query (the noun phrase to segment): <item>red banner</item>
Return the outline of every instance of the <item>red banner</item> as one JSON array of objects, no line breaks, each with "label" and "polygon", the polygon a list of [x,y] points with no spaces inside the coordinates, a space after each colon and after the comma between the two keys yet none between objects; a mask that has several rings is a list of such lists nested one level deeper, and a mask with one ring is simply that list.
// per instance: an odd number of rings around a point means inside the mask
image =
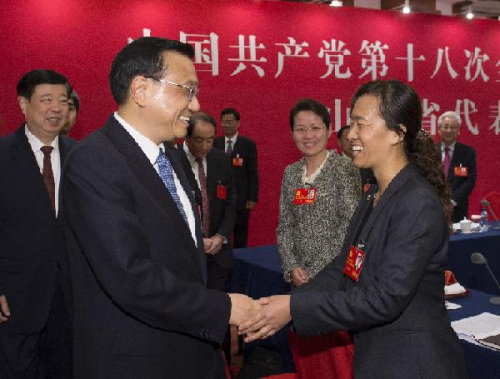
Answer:
[{"label": "red banner", "polygon": [[[461,114],[463,122],[459,140],[477,148],[478,180],[471,201],[471,212],[477,213],[480,199],[500,183],[499,165],[496,160],[500,135],[500,24],[492,20],[468,20],[461,18],[348,8],[331,8],[323,5],[242,0],[197,1],[191,0],[175,1],[89,0],[83,1],[55,0],[23,1],[5,0],[0,9],[1,60],[0,65],[0,135],[16,130],[23,119],[16,100],[15,88],[19,79],[26,71],[36,68],[51,68],[66,75],[81,98],[81,112],[72,136],[81,139],[100,126],[116,107],[110,93],[107,77],[112,59],[128,41],[146,35],[178,39],[191,43],[196,50],[196,66],[201,86],[200,101],[202,109],[217,117],[224,107],[234,107],[241,112],[240,133],[256,140],[259,151],[261,194],[251,220],[251,245],[274,243],[281,178],[284,167],[300,157],[292,141],[288,120],[288,111],[299,97],[312,97],[326,104],[332,111],[332,127],[336,130],[348,122],[350,98],[360,84],[370,80],[396,78],[410,83],[420,95],[425,113],[423,128],[435,135],[437,117],[446,110],[455,110]],[[333,136],[330,147],[337,147]]]}]

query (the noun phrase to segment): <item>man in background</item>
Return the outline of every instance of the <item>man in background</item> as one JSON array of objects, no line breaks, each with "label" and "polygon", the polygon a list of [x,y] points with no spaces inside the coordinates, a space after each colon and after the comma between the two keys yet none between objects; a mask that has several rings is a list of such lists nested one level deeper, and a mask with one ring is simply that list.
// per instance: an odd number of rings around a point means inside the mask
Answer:
[{"label": "man in background", "polygon": [[80,101],[79,97],[75,91],[73,90],[70,95],[68,102],[68,120],[59,133],[62,135],[66,135],[67,136],[76,123],[80,108]]},{"label": "man in background", "polygon": [[[211,116],[202,112],[192,114],[182,152],[183,151],[189,163],[188,174],[193,174],[201,193],[201,221],[203,236],[204,248],[207,256],[208,288],[225,292],[229,291],[229,283],[233,261],[233,254],[231,244],[231,240],[236,217],[236,196],[231,165],[225,153],[217,149],[212,148],[216,130],[216,120]],[[228,363],[230,364],[230,337],[229,330],[224,340],[223,347]]]},{"label": "man in background", "polygon": [[23,76],[17,86],[18,102],[26,120],[17,131],[0,139],[0,176],[2,183],[0,190],[0,373],[1,379],[20,378],[58,378],[65,379],[71,377],[71,346],[69,313],[63,291],[69,285],[62,277],[61,269],[64,265],[64,245],[61,232],[55,219],[59,211],[59,188],[62,164],[70,148],[75,142],[58,134],[67,120],[70,85],[64,76],[52,70],[33,70]]},{"label": "man in background", "polygon": [[340,128],[337,133],[337,141],[341,150],[341,155],[342,155],[350,159],[352,159],[352,147],[349,140],[347,139],[350,126],[349,125],[345,125]]},{"label": "man in background", "polygon": [[191,115],[198,110],[198,81],[193,62],[194,51],[190,45],[162,38],[142,37],[125,46],[113,60],[109,77],[111,91],[119,108],[102,127],[78,144],[68,158],[64,175],[62,200],[74,299],[74,379],[101,378],[137,379],[194,378],[224,378],[224,368],[220,344],[225,337],[228,324],[238,325],[244,318],[258,309],[258,305],[246,296],[207,289],[207,266],[203,240],[194,197],[177,155],[173,150],[172,141],[185,137]]},{"label": "man in background", "polygon": [[201,219],[205,253],[207,254],[208,288],[217,289],[221,291],[227,291],[230,270],[232,266],[232,250],[230,242],[236,217],[236,196],[231,165],[225,154],[219,150],[212,148],[216,130],[216,123],[212,116],[202,112],[197,112],[191,117],[191,121],[183,147],[184,152],[190,165],[190,169],[194,176],[202,194]]},{"label": "man in background", "polygon": [[[346,125],[341,127],[337,133],[337,140],[339,145],[341,149],[341,155],[352,160],[352,147],[348,137],[350,125]],[[377,184],[372,169],[362,168],[360,171],[361,180],[362,184],[363,192],[365,192],[369,189],[372,184]]]},{"label": "man in background", "polygon": [[460,133],[461,120],[458,114],[452,111],[446,111],[438,119],[438,132],[440,139],[439,145],[442,155],[443,171],[447,181],[450,185],[452,190],[452,202],[454,206],[452,217],[452,221],[455,223],[468,216],[469,196],[474,188],[477,175],[476,158],[475,150],[470,146],[457,142],[458,137]]},{"label": "man in background", "polygon": [[214,140],[214,147],[224,151],[230,158],[234,176],[237,198],[237,213],[234,231],[234,248],[247,248],[249,220],[250,212],[255,206],[258,199],[259,185],[257,155],[257,150],[255,142],[248,138],[240,135],[238,131],[240,124],[240,115],[238,111],[232,108],[225,108],[221,113],[220,123],[224,132],[224,137],[219,137]]}]

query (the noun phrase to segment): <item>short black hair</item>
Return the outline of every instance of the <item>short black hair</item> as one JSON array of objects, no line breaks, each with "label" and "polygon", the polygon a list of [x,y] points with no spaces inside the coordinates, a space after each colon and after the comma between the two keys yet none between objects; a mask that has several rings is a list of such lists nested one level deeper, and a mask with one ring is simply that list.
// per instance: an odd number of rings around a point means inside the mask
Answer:
[{"label": "short black hair", "polygon": [[238,122],[240,119],[240,114],[236,109],[232,108],[226,108],[221,111],[220,118],[221,118],[225,115],[230,114],[234,115],[235,118]]},{"label": "short black hair", "polygon": [[330,114],[326,106],[319,102],[313,99],[304,98],[298,100],[290,111],[290,126],[293,131],[294,124],[294,120],[297,114],[303,111],[310,111],[321,117],[325,125],[327,130],[330,128]]},{"label": "short black hair", "polygon": [[162,54],[165,52],[173,51],[192,59],[194,56],[194,49],[188,44],[173,40],[155,37],[142,37],[130,43],[121,50],[112,62],[111,69],[109,76],[109,81],[112,94],[118,105],[122,105],[127,101],[130,84],[135,77],[140,75],[148,78],[161,79],[168,72],[168,68]]},{"label": "short black hair", "polygon": [[78,115],[80,108],[80,99],[76,92],[73,90],[72,90],[69,97],[70,100],[74,102],[73,103],[75,107],[76,112]]},{"label": "short black hair", "polygon": [[207,113],[199,111],[192,114],[189,121],[189,125],[187,131],[187,136],[189,137],[193,134],[195,123],[198,121],[202,121],[207,122],[213,125],[215,131],[216,129],[216,122],[214,118],[210,115]]},{"label": "short black hair", "polygon": [[20,80],[17,85],[17,95],[25,98],[30,100],[32,96],[36,86],[46,84],[58,85],[60,84],[65,86],[67,90],[68,98],[69,98],[71,91],[71,87],[66,77],[58,72],[52,70],[42,69],[35,69],[25,74]]},{"label": "short black hair", "polygon": [[343,126],[338,130],[337,134],[337,138],[339,141],[342,137],[343,133],[349,131],[350,127],[350,125],[346,125],[344,126]]}]

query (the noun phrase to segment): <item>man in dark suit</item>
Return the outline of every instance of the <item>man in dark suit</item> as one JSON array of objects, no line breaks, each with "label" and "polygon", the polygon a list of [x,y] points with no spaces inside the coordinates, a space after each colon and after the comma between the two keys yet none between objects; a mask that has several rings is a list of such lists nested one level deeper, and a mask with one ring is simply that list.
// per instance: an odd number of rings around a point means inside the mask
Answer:
[{"label": "man in dark suit", "polygon": [[[230,242],[236,218],[236,195],[230,161],[225,153],[217,149],[212,149],[216,128],[216,120],[211,116],[202,112],[196,112],[191,118],[186,137],[182,150],[187,165],[186,170],[188,175],[195,178],[197,189],[200,193],[202,200],[200,205],[204,246],[207,257],[207,269],[208,275],[207,288],[223,291],[227,291],[233,262],[233,254]],[[230,335],[229,330],[223,342],[223,348],[227,361],[231,364],[231,350]]]},{"label": "man in dark suit", "polygon": [[33,70],[24,75],[17,85],[18,101],[26,120],[17,131],[0,139],[0,176],[2,183],[0,192],[0,378],[67,378],[71,376],[70,320],[62,290],[67,284],[62,278],[60,269],[64,262],[62,234],[56,222],[58,211],[59,186],[62,163],[74,141],[57,135],[67,120],[70,86],[65,76],[50,70]]},{"label": "man in dark suit", "polygon": [[474,188],[477,175],[476,156],[474,148],[470,146],[456,142],[460,132],[461,119],[457,113],[449,111],[442,114],[438,119],[438,133],[440,137],[440,141],[439,145],[442,155],[443,168],[446,179],[450,185],[452,190],[452,201],[454,208],[452,219],[454,223],[458,222],[468,216],[469,196]]},{"label": "man in dark suit", "polygon": [[[236,197],[231,166],[226,154],[216,149],[212,149],[216,128],[216,121],[209,115],[199,111],[191,117],[191,121],[183,147],[183,151],[189,163],[189,169],[194,175],[198,186],[201,190],[202,203],[201,207],[203,239],[207,260],[208,280],[207,287],[226,292],[233,258],[230,241],[236,217]],[[208,215],[204,215],[205,207],[202,200],[206,195]],[[199,170],[202,163],[202,171]]]},{"label": "man in dark suit", "polygon": [[240,116],[239,112],[231,108],[226,108],[221,113],[221,125],[225,136],[214,139],[214,147],[224,151],[230,156],[233,171],[237,197],[237,214],[234,232],[234,248],[242,248],[247,246],[250,210],[254,208],[258,200],[259,182],[258,176],[257,153],[255,142],[248,138],[238,134],[238,130],[240,122]]},{"label": "man in dark suit", "polygon": [[160,38],[143,37],[125,46],[113,61],[109,78],[112,93],[118,105],[118,111],[111,115],[105,125],[79,144],[68,157],[62,185],[62,200],[74,297],[74,378],[162,379],[167,378],[218,378],[224,375],[220,343],[226,334],[227,324],[239,324],[247,311],[252,314],[258,306],[250,299],[242,295],[228,294],[206,288],[207,272],[202,236],[193,195],[177,155],[169,141],[185,137],[190,115],[199,109],[197,78],[192,60],[194,53],[190,45]]}]

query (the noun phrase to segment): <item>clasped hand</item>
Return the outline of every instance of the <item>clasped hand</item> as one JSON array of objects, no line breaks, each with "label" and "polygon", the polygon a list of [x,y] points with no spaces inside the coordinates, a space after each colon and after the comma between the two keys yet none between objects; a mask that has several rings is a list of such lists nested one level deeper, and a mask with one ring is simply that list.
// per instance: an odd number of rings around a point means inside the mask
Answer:
[{"label": "clasped hand", "polygon": [[[250,308],[252,309],[245,314],[233,324],[238,326],[238,334],[245,335],[244,342],[250,342],[259,339],[264,339],[273,335],[291,321],[290,302],[290,295],[279,295],[258,299],[260,300],[250,300],[254,303]],[[233,309],[235,304],[233,300]],[[236,295],[232,293],[230,296]]]}]

